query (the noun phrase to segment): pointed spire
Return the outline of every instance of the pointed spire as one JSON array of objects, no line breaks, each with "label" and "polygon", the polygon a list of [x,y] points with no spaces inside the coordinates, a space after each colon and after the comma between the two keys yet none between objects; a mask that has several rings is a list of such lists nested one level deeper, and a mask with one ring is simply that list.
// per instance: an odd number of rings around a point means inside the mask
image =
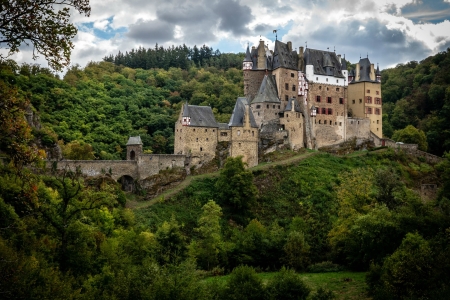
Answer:
[{"label": "pointed spire", "polygon": [[347,70],[347,66],[346,62],[345,55],[344,53],[344,57],[341,64],[341,70]]},{"label": "pointed spire", "polygon": [[250,62],[252,61],[251,56],[249,49],[249,43],[248,43],[246,51],[246,58],[245,56],[244,62]]},{"label": "pointed spire", "polygon": [[183,113],[182,117],[189,117],[189,115],[188,102],[186,101],[183,107]]},{"label": "pointed spire", "polygon": [[380,72],[378,63],[377,62],[377,66],[376,73],[374,73],[378,76],[381,76],[381,72]]}]

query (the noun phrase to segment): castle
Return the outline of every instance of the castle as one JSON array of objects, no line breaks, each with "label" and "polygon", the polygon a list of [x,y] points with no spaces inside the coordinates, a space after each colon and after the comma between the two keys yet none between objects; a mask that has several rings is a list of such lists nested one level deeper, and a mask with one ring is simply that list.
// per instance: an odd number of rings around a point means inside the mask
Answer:
[{"label": "castle", "polygon": [[373,137],[382,138],[381,81],[381,74],[378,67],[374,69],[368,58],[360,59],[353,71],[348,72],[345,59],[333,52],[299,47],[299,53],[292,49],[292,42],[275,41],[274,49],[270,50],[261,39],[257,47],[247,48],[243,63],[244,97],[238,97],[229,123],[217,123],[210,107],[184,104],[175,126],[174,154],[189,156],[192,165],[201,165],[215,158],[217,145],[222,142],[226,142],[229,156],[242,156],[249,167],[257,165],[259,155],[273,150],[280,144],[294,150],[304,148],[317,149],[324,146],[336,145],[353,138],[369,140]]}]

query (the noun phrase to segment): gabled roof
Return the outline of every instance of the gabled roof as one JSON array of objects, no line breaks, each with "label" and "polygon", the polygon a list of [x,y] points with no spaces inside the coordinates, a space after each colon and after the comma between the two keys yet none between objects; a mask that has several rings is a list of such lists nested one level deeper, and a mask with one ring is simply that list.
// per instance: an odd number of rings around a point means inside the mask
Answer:
[{"label": "gabled roof", "polygon": [[253,100],[252,103],[270,102],[274,102],[278,103],[281,102],[278,97],[276,83],[274,78],[273,75],[265,75],[262,81],[261,85],[257,94]]},{"label": "gabled roof", "polygon": [[343,69],[335,53],[333,52],[319,50],[307,48],[304,53],[305,65],[313,65],[314,69],[314,74],[318,75],[322,75],[331,76],[342,78],[344,77],[341,71]]},{"label": "gabled roof", "polygon": [[229,128],[229,127],[228,123],[218,123],[219,127],[219,129],[224,130],[228,130]]},{"label": "gabled roof", "polygon": [[272,69],[280,68],[280,67],[297,70],[298,62],[298,56],[296,51],[290,51],[288,45],[280,41],[276,40],[275,43],[274,51],[273,56]]},{"label": "gabled roof", "polygon": [[[242,126],[244,125],[244,121],[246,109],[246,105],[249,105],[247,98],[243,97],[239,97],[237,100],[231,116],[230,121],[228,125],[230,127]],[[250,126],[256,128],[258,127],[252,112],[250,108],[248,110],[249,114]]]},{"label": "gabled roof", "polygon": [[128,146],[129,145],[142,145],[142,142],[140,136],[136,136],[134,137],[129,137],[129,139],[126,145]]},{"label": "gabled roof", "polygon": [[381,72],[380,72],[378,64],[377,63],[377,67],[375,75],[380,76],[381,76]]},{"label": "gabled roof", "polygon": [[292,111],[293,107],[295,112],[301,112],[300,106],[296,98],[290,98],[285,108],[285,111]]},{"label": "gabled roof", "polygon": [[218,127],[218,123],[216,121],[213,113],[211,107],[207,106],[201,106],[191,105],[185,104],[183,115],[190,118],[189,126],[204,127]]}]

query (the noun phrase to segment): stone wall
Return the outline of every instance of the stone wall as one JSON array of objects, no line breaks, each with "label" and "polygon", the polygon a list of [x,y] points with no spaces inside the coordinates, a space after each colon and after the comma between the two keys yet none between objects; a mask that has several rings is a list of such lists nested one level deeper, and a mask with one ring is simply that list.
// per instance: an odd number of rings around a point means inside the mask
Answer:
[{"label": "stone wall", "polygon": [[281,101],[281,108],[283,111],[287,104],[289,99],[298,97],[298,70],[292,70],[284,68],[279,68],[272,71],[272,75],[274,75],[277,86],[278,95]]},{"label": "stone wall", "polygon": [[279,118],[279,114],[281,110],[281,103],[252,103],[251,106],[252,112],[254,116],[255,120],[256,123],[259,128],[261,128],[261,124],[272,121],[273,120],[278,120]]},{"label": "stone wall", "polygon": [[258,165],[258,146],[259,136],[257,128],[252,128],[249,126],[244,127],[231,127],[232,135],[232,141],[230,149],[230,156],[234,157],[241,156],[243,157],[243,162],[247,163],[249,168]]},{"label": "stone wall", "polygon": [[348,118],[346,124],[346,139],[349,140],[353,138],[362,139],[370,139],[371,137],[370,126],[370,120],[366,118]]},{"label": "stone wall", "polygon": [[185,168],[186,156],[184,155],[178,155],[156,154],[144,154],[139,157],[138,166],[139,179],[144,179],[150,176],[157,174],[162,170],[166,170],[171,169],[176,167],[181,168]]},{"label": "stone wall", "polygon": [[298,150],[304,147],[304,127],[303,123],[304,121],[303,117],[301,113],[297,112],[286,111],[283,118],[280,119],[280,123],[288,133],[288,137],[289,145],[291,150]]},{"label": "stone wall", "polygon": [[252,100],[258,92],[261,85],[263,79],[266,73],[265,70],[245,70],[243,71],[244,83],[244,95]]},{"label": "stone wall", "polygon": [[135,179],[139,178],[138,172],[137,161],[103,160],[63,160],[59,161],[47,161],[47,168],[52,168],[52,165],[56,163],[56,170],[68,170],[75,171],[79,167],[83,175],[90,176],[98,176],[104,174],[111,174],[111,176],[114,180],[118,180],[121,176],[127,175]]}]

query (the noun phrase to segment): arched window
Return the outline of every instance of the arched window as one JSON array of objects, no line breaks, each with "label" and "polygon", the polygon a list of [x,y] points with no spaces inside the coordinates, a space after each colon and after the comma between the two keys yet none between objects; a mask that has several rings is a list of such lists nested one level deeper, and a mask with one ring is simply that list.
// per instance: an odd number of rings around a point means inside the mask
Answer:
[{"label": "arched window", "polygon": [[130,152],[130,160],[135,160],[135,152],[136,151],[132,150]]}]

